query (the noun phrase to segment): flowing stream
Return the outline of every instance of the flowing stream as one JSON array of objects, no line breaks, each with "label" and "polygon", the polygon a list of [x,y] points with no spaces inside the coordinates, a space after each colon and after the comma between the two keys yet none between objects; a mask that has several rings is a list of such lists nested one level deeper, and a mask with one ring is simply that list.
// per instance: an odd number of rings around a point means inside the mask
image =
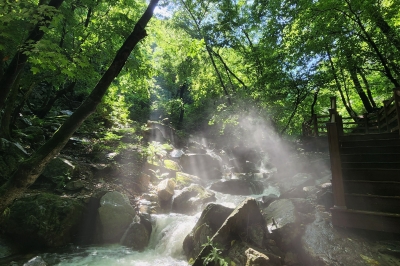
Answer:
[{"label": "flowing stream", "polygon": [[184,239],[194,226],[199,216],[191,216],[176,214],[167,214],[153,215],[154,222],[153,226],[153,230],[148,248],[142,252],[134,251],[127,247],[119,245],[110,245],[79,247],[71,247],[68,251],[53,253],[46,253],[39,255],[50,265],[55,265],[64,266],[68,265],[75,266],[109,266],[113,265],[148,266],[158,265],[169,266],[186,266],[188,264],[183,254],[182,245]]},{"label": "flowing stream", "polygon": [[[48,266],[54,265],[63,266],[111,266],[116,265],[125,266],[151,266],[155,265],[172,266],[185,266],[189,265],[183,253],[182,244],[184,239],[191,231],[201,214],[201,213],[192,216],[173,213],[168,214],[162,214],[152,215],[153,230],[151,236],[149,245],[144,252],[133,251],[131,248],[124,246],[115,244],[111,245],[87,246],[71,246],[55,252],[38,254],[45,260]],[[242,196],[232,195],[216,192],[216,203],[232,208],[234,208],[249,196]],[[279,190],[275,187],[269,186],[264,189],[264,193],[260,195],[251,195],[254,197],[259,197],[272,194],[279,196]]]}]

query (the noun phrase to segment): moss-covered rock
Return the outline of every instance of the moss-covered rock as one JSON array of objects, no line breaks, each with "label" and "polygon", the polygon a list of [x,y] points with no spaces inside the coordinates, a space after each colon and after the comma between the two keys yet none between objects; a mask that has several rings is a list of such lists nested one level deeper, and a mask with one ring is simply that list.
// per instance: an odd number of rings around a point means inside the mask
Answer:
[{"label": "moss-covered rock", "polygon": [[66,198],[51,194],[44,193],[42,194],[23,198],[15,201],[9,208],[7,212],[7,216],[2,225],[2,229],[7,236],[14,241],[17,241],[19,245],[25,246],[46,247],[55,247],[64,245],[73,241],[78,231],[80,222],[82,218],[85,208],[83,203],[75,199]]},{"label": "moss-covered rock", "polygon": [[164,160],[164,167],[172,170],[178,171],[182,170],[181,169],[180,165],[176,162],[172,160]]}]

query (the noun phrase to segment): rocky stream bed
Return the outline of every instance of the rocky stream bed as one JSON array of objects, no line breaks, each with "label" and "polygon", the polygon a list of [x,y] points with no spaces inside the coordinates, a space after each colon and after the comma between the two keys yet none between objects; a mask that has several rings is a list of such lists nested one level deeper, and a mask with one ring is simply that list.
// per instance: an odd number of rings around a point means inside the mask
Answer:
[{"label": "rocky stream bed", "polygon": [[[94,151],[87,151],[86,141],[89,136],[77,136],[71,139],[63,153],[53,160],[39,179],[22,198],[15,201],[4,215],[0,230],[0,265],[197,265],[350,265],[400,265],[400,236],[381,233],[332,227],[329,209],[333,206],[328,154],[324,152],[308,152],[282,146],[266,147],[248,147],[241,144],[223,147],[211,147],[203,140],[180,142],[173,129],[159,123],[149,123],[143,137],[143,142],[150,145],[147,158],[141,156],[142,145],[132,143],[133,135],[124,131],[119,141],[129,144],[118,152],[98,151],[94,160]],[[18,144],[1,139],[2,164],[9,164],[27,156],[27,152]]]}]

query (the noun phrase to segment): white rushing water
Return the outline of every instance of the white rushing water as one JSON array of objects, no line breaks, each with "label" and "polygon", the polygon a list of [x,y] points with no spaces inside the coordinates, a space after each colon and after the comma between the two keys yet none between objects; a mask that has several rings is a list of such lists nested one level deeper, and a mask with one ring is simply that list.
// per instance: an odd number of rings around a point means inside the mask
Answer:
[{"label": "white rushing water", "polygon": [[124,266],[152,266],[156,265],[171,266],[185,266],[189,265],[183,255],[182,244],[184,239],[194,226],[199,216],[191,216],[176,214],[169,214],[167,215],[153,215],[154,223],[153,230],[148,248],[142,252],[132,251],[131,248],[119,245],[87,246],[89,247],[75,247],[68,252],[62,253],[51,253],[41,254],[42,258],[50,265],[54,265],[65,266],[69,265],[74,266],[111,266],[115,265]]}]

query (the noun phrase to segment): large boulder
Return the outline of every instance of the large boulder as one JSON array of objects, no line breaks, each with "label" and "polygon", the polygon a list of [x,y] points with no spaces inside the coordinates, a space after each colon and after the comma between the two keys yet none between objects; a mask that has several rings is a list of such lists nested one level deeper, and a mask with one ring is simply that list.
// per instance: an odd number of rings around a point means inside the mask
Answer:
[{"label": "large boulder", "polygon": [[123,245],[130,247],[134,250],[143,251],[148,244],[149,243],[150,235],[145,225],[142,224],[138,222],[135,222],[131,223],[121,239],[120,243]]},{"label": "large boulder", "polygon": [[208,154],[186,154],[181,157],[180,162],[184,172],[194,175],[198,176],[204,179],[220,179],[222,176],[222,166],[221,159],[216,156],[212,154],[206,153]]},{"label": "large boulder", "polygon": [[207,237],[212,237],[217,231],[224,222],[228,216],[232,213],[233,209],[221,205],[210,203],[203,211],[199,219],[189,235],[186,236],[183,243],[183,249],[185,254],[188,259],[196,257],[202,249],[202,245],[208,242]]},{"label": "large boulder", "polygon": [[278,199],[280,200],[273,201],[267,208],[263,209],[264,216],[267,223],[267,227],[270,232],[272,232],[272,238],[277,242],[279,247],[285,250],[295,247],[299,242],[299,240],[304,230],[306,224],[311,222],[314,218],[313,212],[315,207],[305,199]]},{"label": "large boulder", "polygon": [[67,182],[71,177],[72,176],[75,169],[75,166],[68,160],[64,158],[57,157],[50,161],[47,165],[45,169],[42,174],[45,177],[50,180],[58,186],[61,187],[61,186],[65,186]]},{"label": "large boulder", "polygon": [[78,231],[85,209],[84,204],[78,200],[49,194],[43,193],[39,195],[22,198],[17,200],[11,205],[2,225],[2,229],[8,237],[16,241],[22,246],[47,247],[56,247],[65,245],[74,241]]},{"label": "large boulder", "polygon": [[230,179],[232,180],[224,180],[218,181],[212,184],[210,188],[211,189],[222,193],[236,195],[246,195],[261,194],[263,191],[263,185],[260,181],[252,180]]},{"label": "large boulder", "polygon": [[198,177],[194,175],[192,175],[185,173],[181,172],[177,172],[176,174],[176,178],[175,178],[177,185],[177,187],[184,187],[194,183],[197,184],[202,184],[202,180]]},{"label": "large boulder", "polygon": [[[193,265],[194,266],[199,266],[204,265],[204,260],[216,246],[220,246],[222,250],[226,251],[228,256],[233,253],[229,252],[235,242],[238,244],[243,243],[262,249],[268,233],[265,227],[265,221],[255,199],[248,198],[239,205],[229,216],[210,240],[211,244],[206,244],[197,257]],[[227,257],[234,262],[235,257]]]},{"label": "large boulder", "polygon": [[279,185],[281,189],[281,197],[286,198],[293,198],[306,197],[307,195],[306,191],[302,189],[307,186],[313,185],[315,184],[315,180],[313,176],[313,175],[306,173],[299,173],[290,177],[286,177],[280,176],[279,179]]},{"label": "large boulder", "polygon": [[191,186],[185,188],[176,195],[173,200],[172,207],[172,211],[178,213],[189,214],[193,214],[198,212],[201,207],[205,204],[216,200],[215,193],[208,191],[201,186],[196,184],[192,184]]},{"label": "large boulder", "polygon": [[169,202],[172,198],[174,194],[175,182],[173,179],[165,179],[159,183],[157,187],[157,191],[158,197],[160,202]]},{"label": "large boulder", "polygon": [[106,193],[100,200],[100,207],[98,210],[99,220],[99,224],[101,232],[102,241],[110,243],[113,242],[115,243],[120,241],[121,238],[126,230],[133,221],[136,214],[127,197],[119,192],[114,191]]}]

